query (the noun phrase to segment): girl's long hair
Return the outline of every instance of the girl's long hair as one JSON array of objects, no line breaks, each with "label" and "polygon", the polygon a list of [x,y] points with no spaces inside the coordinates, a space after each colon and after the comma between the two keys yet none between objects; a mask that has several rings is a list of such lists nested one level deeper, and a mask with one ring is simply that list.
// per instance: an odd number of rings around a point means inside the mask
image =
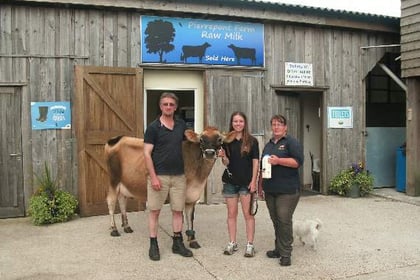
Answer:
[{"label": "girl's long hair", "polygon": [[247,154],[251,151],[251,148],[254,140],[255,141],[256,140],[249,132],[247,117],[246,117],[245,113],[244,113],[240,111],[235,111],[237,112],[233,112],[230,118],[229,131],[233,131],[234,129],[232,124],[234,116],[238,115],[242,117],[244,120],[244,128],[242,132],[242,136],[241,155],[243,156]]}]

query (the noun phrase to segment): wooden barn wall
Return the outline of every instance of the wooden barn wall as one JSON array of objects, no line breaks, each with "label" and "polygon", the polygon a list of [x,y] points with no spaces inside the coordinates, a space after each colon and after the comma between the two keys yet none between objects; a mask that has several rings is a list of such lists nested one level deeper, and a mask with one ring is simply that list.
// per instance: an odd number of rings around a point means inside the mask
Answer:
[{"label": "wooden barn wall", "polygon": [[420,104],[418,96],[420,88],[420,0],[401,0],[401,19],[400,23],[401,33],[401,67],[402,77],[406,79],[406,83],[408,87],[407,94],[407,110],[411,110],[411,117],[407,119],[407,170],[406,177],[407,181],[406,190],[407,195],[416,196],[420,196],[420,173],[419,169],[420,149],[419,141],[420,131]]},{"label": "wooden barn wall", "polygon": [[[255,135],[260,135],[264,133],[264,117],[265,111],[263,107],[264,96],[263,91],[263,71],[240,71],[218,70],[208,70],[207,73],[208,78],[207,82],[208,86],[208,102],[207,111],[209,112],[208,123],[217,125],[223,131],[228,131],[230,116],[234,111],[243,111],[246,115],[250,117],[248,121],[250,132]],[[216,110],[211,108],[219,108]]]},{"label": "wooden barn wall", "polygon": [[[77,172],[76,141],[73,130],[31,130],[30,103],[37,101],[72,101],[74,79],[73,74],[75,65],[138,67],[140,52],[140,13],[122,10],[59,8],[28,6],[2,5],[0,11],[0,84],[22,86],[22,102],[23,146],[26,201],[33,189],[32,175],[41,171],[45,161],[50,165],[52,174],[57,174],[62,187],[77,195]],[[232,110],[244,110],[249,116],[252,133],[264,136],[264,142],[270,136],[269,119],[276,112],[279,105],[274,93],[274,86],[284,85],[284,61],[312,63],[314,67],[314,86],[329,88],[324,93],[323,101],[326,106],[354,106],[354,129],[327,130],[323,140],[324,161],[328,164],[323,175],[327,180],[350,161],[361,160],[363,152],[364,92],[362,80],[384,53],[385,49],[362,51],[361,46],[395,43],[395,38],[389,38],[385,35],[348,30],[276,23],[266,23],[265,27],[266,69],[218,69],[208,68],[206,72],[206,113],[207,123],[216,125],[227,130],[227,122]]]},{"label": "wooden barn wall", "polygon": [[401,33],[401,65],[402,77],[409,77],[420,76],[420,0],[401,0],[401,19],[400,23]]},{"label": "wooden barn wall", "polygon": [[31,120],[30,103],[40,101],[72,101],[74,82],[73,74],[75,65],[121,66],[135,67],[139,63],[140,51],[139,14],[126,12],[98,10],[48,8],[44,7],[2,5],[0,11],[0,75],[0,85],[12,85],[22,87],[23,91],[22,107],[24,184],[26,205],[31,194],[36,188],[33,175],[41,173],[46,162],[51,169],[51,173],[56,176],[61,186],[77,196],[77,142],[74,136],[73,130],[31,130]]},{"label": "wooden barn wall", "polygon": [[[285,84],[284,62],[290,62],[313,63],[314,87],[327,89],[323,92],[323,102],[324,106],[323,121],[325,132],[322,140],[323,144],[322,173],[324,192],[331,178],[340,170],[353,162],[364,160],[364,154],[365,140],[363,134],[365,121],[364,114],[365,91],[363,79],[386,52],[393,49],[381,48],[374,48],[362,51],[361,47],[372,46],[395,43],[399,37],[364,32],[330,28],[324,28],[277,24],[272,25],[265,25],[266,67],[265,83],[263,104],[264,108],[264,122],[266,129],[269,128],[269,119],[273,114],[282,112],[277,112],[279,98],[274,95],[274,88]],[[327,129],[326,106],[353,106],[354,124],[353,129]],[[265,141],[271,134],[266,130]]]}]

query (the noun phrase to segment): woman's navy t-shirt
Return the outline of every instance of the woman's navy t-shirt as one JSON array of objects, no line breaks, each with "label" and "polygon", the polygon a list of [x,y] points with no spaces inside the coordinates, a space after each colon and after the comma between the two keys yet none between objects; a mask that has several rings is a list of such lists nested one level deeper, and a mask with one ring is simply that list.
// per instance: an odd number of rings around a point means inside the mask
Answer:
[{"label": "woman's navy t-shirt", "polygon": [[[292,194],[297,192],[300,188],[299,168],[293,168],[280,165],[272,165],[271,173],[272,175],[271,179],[263,179],[263,191],[269,193],[277,193]],[[275,155],[281,158],[294,158],[298,162],[299,166],[302,166],[304,159],[303,148],[299,142],[294,138],[288,135],[286,135],[275,143],[274,143],[272,139],[266,144],[261,155]]]}]

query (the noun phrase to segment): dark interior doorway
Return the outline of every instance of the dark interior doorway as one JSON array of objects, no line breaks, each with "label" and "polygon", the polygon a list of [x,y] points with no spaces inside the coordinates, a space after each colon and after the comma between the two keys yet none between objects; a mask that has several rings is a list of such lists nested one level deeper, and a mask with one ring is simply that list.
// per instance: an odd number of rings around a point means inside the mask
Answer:
[{"label": "dark interior doorway", "polygon": [[195,113],[194,104],[194,90],[158,90],[146,90],[147,100],[147,104],[145,118],[145,127],[158,117],[160,113],[159,105],[159,101],[160,95],[164,92],[173,92],[178,96],[179,100],[179,104],[176,112],[175,113],[176,117],[182,119],[186,122],[188,128],[194,129],[194,117]]}]

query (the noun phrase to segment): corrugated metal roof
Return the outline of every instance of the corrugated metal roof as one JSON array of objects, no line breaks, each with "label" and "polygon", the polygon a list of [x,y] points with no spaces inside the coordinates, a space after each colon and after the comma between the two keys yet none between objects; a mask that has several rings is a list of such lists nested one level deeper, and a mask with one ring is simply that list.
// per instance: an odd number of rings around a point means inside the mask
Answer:
[{"label": "corrugated metal roof", "polygon": [[[262,10],[266,10],[270,9],[285,12],[297,13],[298,14],[304,13],[313,14],[334,18],[349,18],[357,20],[361,20],[365,22],[369,22],[373,19],[377,19],[383,22],[392,22],[399,21],[400,17],[396,17],[381,15],[358,12],[310,6],[278,2],[274,2],[266,0],[189,0],[167,1],[160,1],[169,3],[167,4],[184,3],[210,4],[213,5],[241,6],[248,9],[256,8]],[[20,0],[18,1],[6,0],[6,2],[28,3],[51,4],[79,5],[86,6],[92,5],[97,6],[107,6],[138,8],[137,2],[142,3],[141,7],[153,1],[151,0],[147,1],[141,0],[122,1],[96,0]]]},{"label": "corrugated metal roof", "polygon": [[395,17],[391,16],[374,14],[355,11],[351,11],[338,9],[333,9],[321,7],[317,7],[297,4],[283,3],[279,2],[275,2],[260,0],[238,0],[244,2],[249,2],[264,5],[264,6],[269,5],[288,8],[294,8],[310,10],[319,12],[330,13],[335,13],[344,15],[355,16],[365,16],[382,18],[387,19],[398,19],[401,17]]}]

